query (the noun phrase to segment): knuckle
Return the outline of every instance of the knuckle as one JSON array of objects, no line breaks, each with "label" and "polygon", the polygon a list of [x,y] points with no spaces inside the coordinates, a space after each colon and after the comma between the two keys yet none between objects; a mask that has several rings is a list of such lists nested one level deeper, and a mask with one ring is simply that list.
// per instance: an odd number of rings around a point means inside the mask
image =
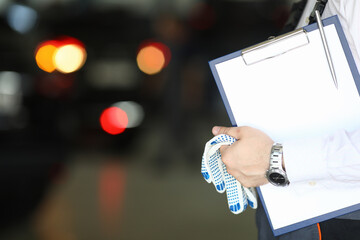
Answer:
[{"label": "knuckle", "polygon": [[241,134],[242,130],[243,127],[237,127],[234,129],[237,136],[239,136]]}]

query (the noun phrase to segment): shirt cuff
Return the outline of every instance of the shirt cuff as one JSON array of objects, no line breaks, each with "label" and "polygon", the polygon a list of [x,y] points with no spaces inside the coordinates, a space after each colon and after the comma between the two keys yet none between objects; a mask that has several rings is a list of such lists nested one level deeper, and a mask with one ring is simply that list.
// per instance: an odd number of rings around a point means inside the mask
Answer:
[{"label": "shirt cuff", "polygon": [[283,143],[283,156],[285,168],[290,182],[313,181],[323,179],[328,177],[327,164],[325,160],[324,154],[325,142],[324,138],[312,138],[291,140]]}]

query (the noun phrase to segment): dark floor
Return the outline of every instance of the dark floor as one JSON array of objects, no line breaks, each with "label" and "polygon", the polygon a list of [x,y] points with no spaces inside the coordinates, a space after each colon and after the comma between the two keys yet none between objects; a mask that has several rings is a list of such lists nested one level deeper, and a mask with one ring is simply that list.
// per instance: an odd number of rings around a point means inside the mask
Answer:
[{"label": "dark floor", "polygon": [[[134,141],[135,151],[130,151],[124,154],[116,153],[106,153],[99,151],[78,151],[71,154],[65,173],[59,181],[51,186],[42,202],[28,221],[17,224],[14,228],[8,229],[3,233],[1,239],[14,240],[108,240],[116,239],[129,240],[162,240],[205,239],[210,240],[225,239],[256,239],[256,232],[254,215],[256,211],[249,209],[240,215],[233,215],[227,208],[226,195],[217,193],[212,185],[205,182],[200,173],[200,165],[203,144],[211,137],[210,131],[212,123],[198,124],[198,132],[191,135],[191,140],[195,146],[192,151],[186,152],[184,150],[188,144],[174,146],[173,140],[168,140],[164,146],[163,136],[158,131],[161,125],[157,119],[153,127],[142,131]],[[168,164],[163,164],[165,160],[157,161],[159,156],[168,155]],[[196,120],[201,123],[203,119]]]}]

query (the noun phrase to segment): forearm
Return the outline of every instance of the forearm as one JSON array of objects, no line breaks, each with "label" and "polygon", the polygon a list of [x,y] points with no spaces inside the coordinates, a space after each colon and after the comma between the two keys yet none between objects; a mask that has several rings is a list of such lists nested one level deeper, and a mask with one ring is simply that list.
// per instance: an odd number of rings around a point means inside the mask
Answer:
[{"label": "forearm", "polygon": [[284,160],[287,173],[291,182],[322,180],[351,181],[360,181],[360,129],[353,132],[348,132],[341,130],[331,135],[322,137],[307,139],[301,139],[290,141],[284,143]]}]

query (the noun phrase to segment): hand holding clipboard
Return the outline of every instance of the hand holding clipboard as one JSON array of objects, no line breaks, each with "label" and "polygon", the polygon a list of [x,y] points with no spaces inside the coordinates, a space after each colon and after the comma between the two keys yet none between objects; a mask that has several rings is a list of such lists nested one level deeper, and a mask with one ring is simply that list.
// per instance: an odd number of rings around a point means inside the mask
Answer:
[{"label": "hand holding clipboard", "polygon": [[[359,95],[360,77],[337,15],[326,19],[289,33],[211,61],[210,66],[233,126],[250,126],[261,130],[271,137],[275,142],[282,142],[293,139],[323,135],[333,132],[340,128],[350,131],[360,127],[360,100]],[[316,186],[307,194],[298,195],[300,185],[292,184],[287,188],[281,189],[267,185],[258,188],[259,194],[269,218],[271,226],[277,235],[316,223],[319,219],[324,220],[338,216],[360,208],[360,191],[344,189],[335,192]],[[340,201],[335,198],[340,194],[350,194],[357,197]],[[273,199],[287,199],[289,204],[285,205],[279,204]],[[313,199],[317,200],[315,205]]]}]

